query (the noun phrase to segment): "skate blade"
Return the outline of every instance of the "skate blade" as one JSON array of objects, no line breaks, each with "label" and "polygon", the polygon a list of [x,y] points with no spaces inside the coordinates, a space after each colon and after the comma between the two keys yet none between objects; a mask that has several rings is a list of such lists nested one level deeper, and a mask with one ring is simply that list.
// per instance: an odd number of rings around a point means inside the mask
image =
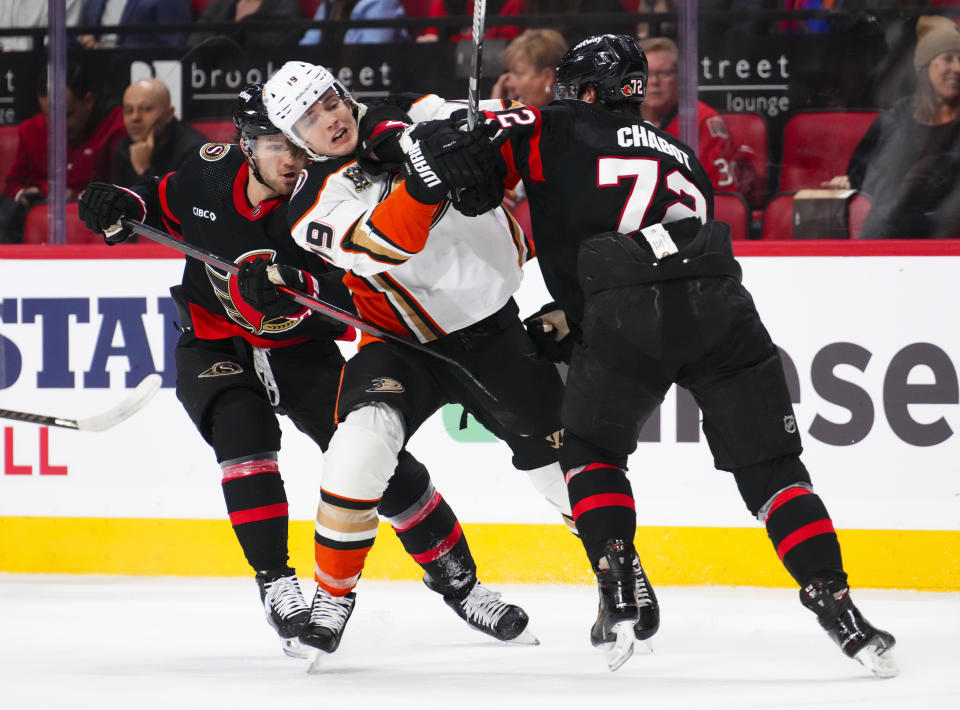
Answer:
[{"label": "skate blade", "polygon": [[525,645],[539,645],[540,643],[538,638],[527,629],[524,629],[517,637],[508,640],[507,643]]},{"label": "skate blade", "polygon": [[891,678],[898,675],[899,669],[894,659],[890,648],[885,648],[879,649],[875,646],[867,645],[854,656],[855,659],[878,677],[883,678]]},{"label": "skate blade", "polygon": [[322,674],[324,661],[329,654],[321,650],[317,650],[313,660],[307,670],[307,673],[313,675]]},{"label": "skate blade", "polygon": [[310,648],[305,646],[296,638],[280,638],[281,646],[284,654],[291,658],[304,659],[310,658]]},{"label": "skate blade", "polygon": [[618,670],[633,654],[635,638],[632,621],[622,621],[613,625],[611,632],[617,637],[614,641],[604,644],[604,652],[608,666],[611,672]]}]

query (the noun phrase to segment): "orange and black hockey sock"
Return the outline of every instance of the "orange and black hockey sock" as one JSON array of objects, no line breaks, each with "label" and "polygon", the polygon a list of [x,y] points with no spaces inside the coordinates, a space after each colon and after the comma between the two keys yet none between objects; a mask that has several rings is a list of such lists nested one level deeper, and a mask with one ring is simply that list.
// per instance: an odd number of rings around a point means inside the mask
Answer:
[{"label": "orange and black hockey sock", "polygon": [[287,567],[288,555],[288,506],[275,452],[267,452],[221,462],[223,493],[232,526],[246,558],[253,569],[259,571]]},{"label": "orange and black hockey sock", "polygon": [[314,578],[319,585],[335,596],[342,596],[350,592],[358,582],[368,554],[374,543],[378,529],[377,500],[360,500],[343,497],[321,488],[321,498],[317,513],[314,540],[315,571]]},{"label": "orange and black hockey sock", "polygon": [[433,486],[427,471],[412,455],[403,450],[398,460],[397,471],[390,481],[379,506],[379,514],[388,519],[407,553],[429,574],[436,588],[446,592],[462,588],[476,578],[476,565],[456,515],[441,495]]},{"label": "orange and black hockey sock", "polygon": [[565,475],[575,524],[591,564],[595,565],[604,554],[606,541],[614,539],[622,540],[632,545],[636,530],[635,504],[630,484],[623,469],[608,463],[596,462],[566,470]]}]

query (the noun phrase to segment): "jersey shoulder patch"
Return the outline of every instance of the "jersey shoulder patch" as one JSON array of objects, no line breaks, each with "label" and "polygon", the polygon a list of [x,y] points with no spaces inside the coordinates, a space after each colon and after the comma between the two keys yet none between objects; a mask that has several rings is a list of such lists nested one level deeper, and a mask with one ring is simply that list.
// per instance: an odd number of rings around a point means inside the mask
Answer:
[{"label": "jersey shoulder patch", "polygon": [[218,161],[227,155],[232,146],[228,143],[206,143],[200,147],[199,154],[201,158],[209,162]]},{"label": "jersey shoulder patch", "polygon": [[726,124],[720,116],[709,116],[705,121],[711,136],[721,138],[726,140],[729,136]]}]

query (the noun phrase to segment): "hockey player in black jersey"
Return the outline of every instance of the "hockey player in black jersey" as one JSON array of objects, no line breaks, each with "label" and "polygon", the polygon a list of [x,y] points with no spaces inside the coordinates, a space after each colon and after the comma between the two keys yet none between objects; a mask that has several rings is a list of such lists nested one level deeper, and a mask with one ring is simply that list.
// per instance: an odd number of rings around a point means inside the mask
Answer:
[{"label": "hockey player in black jersey", "polygon": [[734,256],[728,225],[713,220],[713,191],[705,171],[688,147],[639,118],[648,71],[645,56],[633,36],[603,35],[587,39],[567,52],[557,71],[559,100],[539,110],[528,106],[494,114],[491,120],[510,133],[502,154],[511,180],[522,178],[528,195],[538,257],[547,287],[560,307],[542,320],[558,324],[550,336],[572,332],[573,347],[562,412],[566,435],[561,457],[576,525],[599,582],[600,612],[590,635],[595,644],[611,643],[611,669],[628,658],[638,606],[630,569],[635,531],[634,497],[624,469],[643,425],[675,382],[691,391],[703,415],[703,429],[718,469],[731,472],[748,510],[763,522],[780,559],[801,588],[800,598],[843,651],[883,677],[895,674],[893,635],[869,625],[851,601],[838,540],[830,518],[800,458],[800,438],[779,355],[741,281],[741,269]]},{"label": "hockey player in black jersey", "polygon": [[[262,310],[254,310],[238,295],[238,279],[193,259],[186,259],[182,283],[172,289],[180,311],[182,334],[175,349],[178,397],[205,440],[213,447],[222,472],[222,490],[233,529],[256,578],[269,624],[278,632],[287,655],[306,656],[297,638],[310,619],[310,606],[305,602],[294,570],[288,566],[288,506],[277,458],[281,437],[277,414],[285,414],[325,451],[335,428],[334,413],[343,358],[334,340],[344,334],[344,328],[282,298],[261,298]],[[92,231],[104,232],[123,216],[150,220],[179,238],[243,265],[260,256],[290,265],[290,272],[303,279],[297,287],[350,310],[353,304],[341,281],[343,273],[299,248],[290,237],[284,207],[307,157],[268,122],[259,85],[252,85],[241,91],[234,117],[240,145],[207,143],[177,171],[129,190],[95,182],[80,196],[80,215]],[[427,469],[405,450],[399,455],[396,471],[376,510],[391,522],[404,548],[442,588],[476,586],[476,566],[453,511],[432,485]],[[500,601],[501,607],[525,624],[526,616],[521,608]],[[109,238],[108,243],[125,239],[128,233]]]}]

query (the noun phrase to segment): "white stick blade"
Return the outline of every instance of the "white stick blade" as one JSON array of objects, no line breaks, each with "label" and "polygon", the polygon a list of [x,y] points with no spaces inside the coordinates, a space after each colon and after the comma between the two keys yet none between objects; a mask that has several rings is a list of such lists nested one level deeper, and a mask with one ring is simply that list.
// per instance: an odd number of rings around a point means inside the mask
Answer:
[{"label": "white stick blade", "polygon": [[160,374],[153,373],[149,375],[122,401],[110,410],[88,418],[77,420],[77,429],[83,431],[92,431],[97,432],[106,430],[118,424],[131,416],[143,407],[159,391],[162,381]]}]

